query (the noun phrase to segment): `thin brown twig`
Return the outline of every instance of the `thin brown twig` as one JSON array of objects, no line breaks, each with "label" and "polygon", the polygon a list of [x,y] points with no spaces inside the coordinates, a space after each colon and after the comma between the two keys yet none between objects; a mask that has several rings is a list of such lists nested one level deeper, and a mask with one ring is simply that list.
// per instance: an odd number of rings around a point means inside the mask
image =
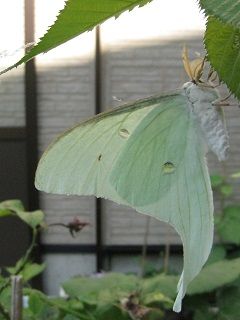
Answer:
[{"label": "thin brown twig", "polygon": [[170,242],[169,235],[169,231],[168,229],[166,236],[165,251],[164,256],[163,267],[164,273],[167,273],[168,271],[169,266],[170,250]]},{"label": "thin brown twig", "polygon": [[22,289],[22,276],[12,276],[12,290],[11,309],[11,320],[22,320],[22,294],[23,296]]},{"label": "thin brown twig", "polygon": [[24,256],[22,260],[22,262],[20,266],[15,273],[15,275],[17,275],[22,271],[26,264],[29,260],[33,250],[36,244],[37,234],[37,229],[34,228],[33,231],[32,239],[31,243]]},{"label": "thin brown twig", "polygon": [[140,276],[143,277],[145,272],[145,268],[147,255],[148,237],[149,237],[150,223],[151,218],[152,217],[148,216],[146,218],[145,230],[143,242],[142,251],[141,268],[140,272]]}]

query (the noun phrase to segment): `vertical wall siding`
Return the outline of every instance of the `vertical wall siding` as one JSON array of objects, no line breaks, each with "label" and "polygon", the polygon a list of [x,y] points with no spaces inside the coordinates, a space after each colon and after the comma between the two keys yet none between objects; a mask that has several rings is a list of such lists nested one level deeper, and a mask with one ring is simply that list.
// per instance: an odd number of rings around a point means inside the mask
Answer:
[{"label": "vertical wall siding", "polygon": [[[94,114],[95,110],[95,98],[94,94],[95,82],[95,37],[94,32],[84,34],[82,37],[73,40],[48,53],[37,58],[38,100],[39,138],[39,157],[48,144],[61,132]],[[95,244],[95,201],[93,198],[79,197],[64,197],[41,193],[40,199],[41,203],[41,208],[47,213],[47,221],[49,224],[58,222],[67,223],[75,217],[79,218],[90,223],[90,226],[84,229],[79,237],[72,238],[65,228],[59,227],[51,227],[42,237],[43,244],[67,244],[71,243],[82,244]],[[44,8],[49,7],[49,2],[44,1],[42,2],[36,2],[36,34],[41,35],[40,31],[53,23],[54,16],[62,3],[51,4],[48,17]]]},{"label": "vertical wall siding", "polygon": [[[58,58],[52,66],[49,63],[47,67],[43,64],[37,63],[38,76],[39,108],[39,130],[40,152],[41,154],[49,142],[60,133],[79,122],[94,114],[95,105],[94,96],[94,67],[93,52],[94,48],[92,46],[87,59],[80,56],[76,59],[68,58],[68,62]],[[95,243],[95,200],[90,198],[81,197],[64,197],[51,195],[41,193],[41,203],[42,207],[47,213],[47,219],[48,223],[54,223],[58,222],[67,223],[74,217],[80,217],[82,220],[90,222],[90,227],[85,228],[82,233],[80,238],[72,239],[66,231],[62,228],[55,227],[43,236],[43,243],[68,243],[72,242],[77,243]],[[94,36],[89,34],[87,40],[94,44]],[[60,62],[59,66],[56,66],[56,62]],[[81,43],[84,45],[84,41],[78,41]]]},{"label": "vertical wall siding", "polygon": [[[8,2],[4,2],[4,8],[0,12],[0,28],[1,32],[0,53],[0,70],[2,70],[8,66],[24,53],[24,0],[13,0]],[[21,127],[25,125],[24,96],[24,67],[22,66],[5,74],[0,77],[0,127]]]}]

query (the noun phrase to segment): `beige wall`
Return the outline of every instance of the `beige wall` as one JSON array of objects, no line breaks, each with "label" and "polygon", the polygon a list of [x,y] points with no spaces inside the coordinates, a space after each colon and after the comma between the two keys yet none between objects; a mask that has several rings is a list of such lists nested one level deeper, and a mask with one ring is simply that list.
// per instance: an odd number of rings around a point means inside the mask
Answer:
[{"label": "beige wall", "polygon": [[[38,108],[39,130],[39,153],[41,154],[54,137],[63,131],[84,119],[94,114],[95,110],[95,98],[94,94],[95,88],[95,32],[86,33],[86,34],[63,45],[58,48],[38,57],[36,61],[38,88]],[[41,193],[40,196],[41,208],[47,213],[47,221],[49,224],[58,222],[67,223],[77,216],[90,223],[90,227],[85,228],[80,237],[72,238],[66,230],[60,227],[54,227],[48,230],[42,237],[42,242],[48,244],[61,244],[68,243],[95,244],[95,199],[83,197],[64,197]],[[44,1],[36,1],[36,36],[40,36],[52,22],[55,18],[56,13],[63,5],[65,1],[53,2]],[[50,9],[46,13],[46,7]]]},{"label": "beige wall", "polygon": [[[184,82],[188,80],[182,66],[181,53],[184,42],[188,46],[194,57],[194,52],[204,53],[202,42],[204,26],[204,17],[199,13],[198,6],[191,0],[180,1],[174,0],[165,1],[157,0],[147,6],[122,15],[117,20],[111,19],[101,26],[102,66],[102,77],[101,81],[102,95],[101,105],[106,108],[139,98],[180,87]],[[73,125],[94,113],[94,88],[95,84],[94,65],[94,31],[79,37],[42,57],[37,60],[39,97],[40,151],[48,144],[52,137],[66,128]],[[67,222],[72,216],[77,215],[90,222],[91,226],[82,231],[78,239],[71,239],[61,228],[53,230],[43,236],[43,243],[94,243],[95,231],[94,217],[95,213],[94,198],[74,197],[63,197],[41,194],[41,206],[47,213],[48,222],[62,221]],[[146,217],[136,213],[132,209],[117,205],[108,201],[103,201],[103,213],[104,227],[103,238],[105,244],[142,244],[146,223]],[[231,151],[229,160],[226,165],[227,172],[233,172],[239,169],[238,156],[239,144],[237,136],[239,132],[236,117],[239,110],[229,107],[226,112],[227,122],[231,139]],[[180,243],[180,239],[170,227],[151,218],[149,244]],[[218,172],[222,170],[219,163],[214,155],[209,154],[208,158],[211,172]],[[113,97],[121,98],[123,102],[116,101]],[[42,22],[39,16],[38,21]]]}]

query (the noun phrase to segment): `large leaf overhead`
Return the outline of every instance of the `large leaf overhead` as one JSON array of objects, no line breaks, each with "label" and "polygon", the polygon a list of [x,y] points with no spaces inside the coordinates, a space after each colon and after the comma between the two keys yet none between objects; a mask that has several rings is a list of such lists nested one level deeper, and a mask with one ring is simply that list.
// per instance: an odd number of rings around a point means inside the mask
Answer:
[{"label": "large leaf overhead", "polygon": [[240,0],[200,0],[200,3],[201,7],[206,14],[214,16],[221,20],[221,21],[226,23],[231,24],[236,27],[240,27]]},{"label": "large leaf overhead", "polygon": [[50,50],[81,34],[82,33],[93,29],[97,25],[112,17],[117,17],[125,11],[130,10],[137,6],[142,6],[153,0],[103,0],[99,1],[93,0],[67,0],[64,9],[60,11],[60,12],[55,23],[33,48],[21,59],[13,65],[0,72],[2,74],[30,60],[39,54]]},{"label": "large leaf overhead", "polygon": [[240,30],[235,28],[230,25],[224,24],[214,17],[210,17],[207,23],[207,27],[205,35],[205,44],[207,51],[208,59],[213,67],[217,72],[221,80],[223,80],[231,91],[236,97],[240,98]]}]

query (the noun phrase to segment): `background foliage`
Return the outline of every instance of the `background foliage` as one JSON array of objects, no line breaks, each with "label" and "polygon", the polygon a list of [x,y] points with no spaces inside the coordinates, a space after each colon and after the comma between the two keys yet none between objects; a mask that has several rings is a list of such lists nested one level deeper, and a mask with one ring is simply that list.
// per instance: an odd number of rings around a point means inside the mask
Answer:
[{"label": "background foliage", "polygon": [[15,275],[22,275],[24,283],[24,295],[27,302],[23,311],[23,320],[113,320],[159,320],[163,319],[223,320],[239,320],[240,294],[240,252],[239,248],[240,240],[240,205],[232,200],[234,179],[239,179],[239,173],[228,177],[217,175],[211,175],[212,189],[221,197],[222,211],[217,215],[216,228],[219,238],[219,244],[215,245],[205,266],[198,276],[193,280],[188,289],[187,294],[183,302],[183,310],[180,315],[172,312],[173,303],[176,296],[176,286],[180,275],[161,270],[157,270],[145,262],[145,277],[138,277],[133,274],[109,273],[96,274],[90,277],[75,277],[62,284],[66,294],[66,298],[54,297],[49,297],[37,290],[31,288],[29,281],[44,270],[45,264],[37,264],[31,260],[31,253],[36,243],[36,234],[46,227],[43,211],[25,212],[22,203],[18,200],[9,200],[0,203],[0,215],[1,219],[8,215],[14,215],[28,224],[32,231],[32,242],[25,255],[15,265],[2,270],[0,277],[0,320],[10,319],[11,299],[11,285],[10,276]]}]

